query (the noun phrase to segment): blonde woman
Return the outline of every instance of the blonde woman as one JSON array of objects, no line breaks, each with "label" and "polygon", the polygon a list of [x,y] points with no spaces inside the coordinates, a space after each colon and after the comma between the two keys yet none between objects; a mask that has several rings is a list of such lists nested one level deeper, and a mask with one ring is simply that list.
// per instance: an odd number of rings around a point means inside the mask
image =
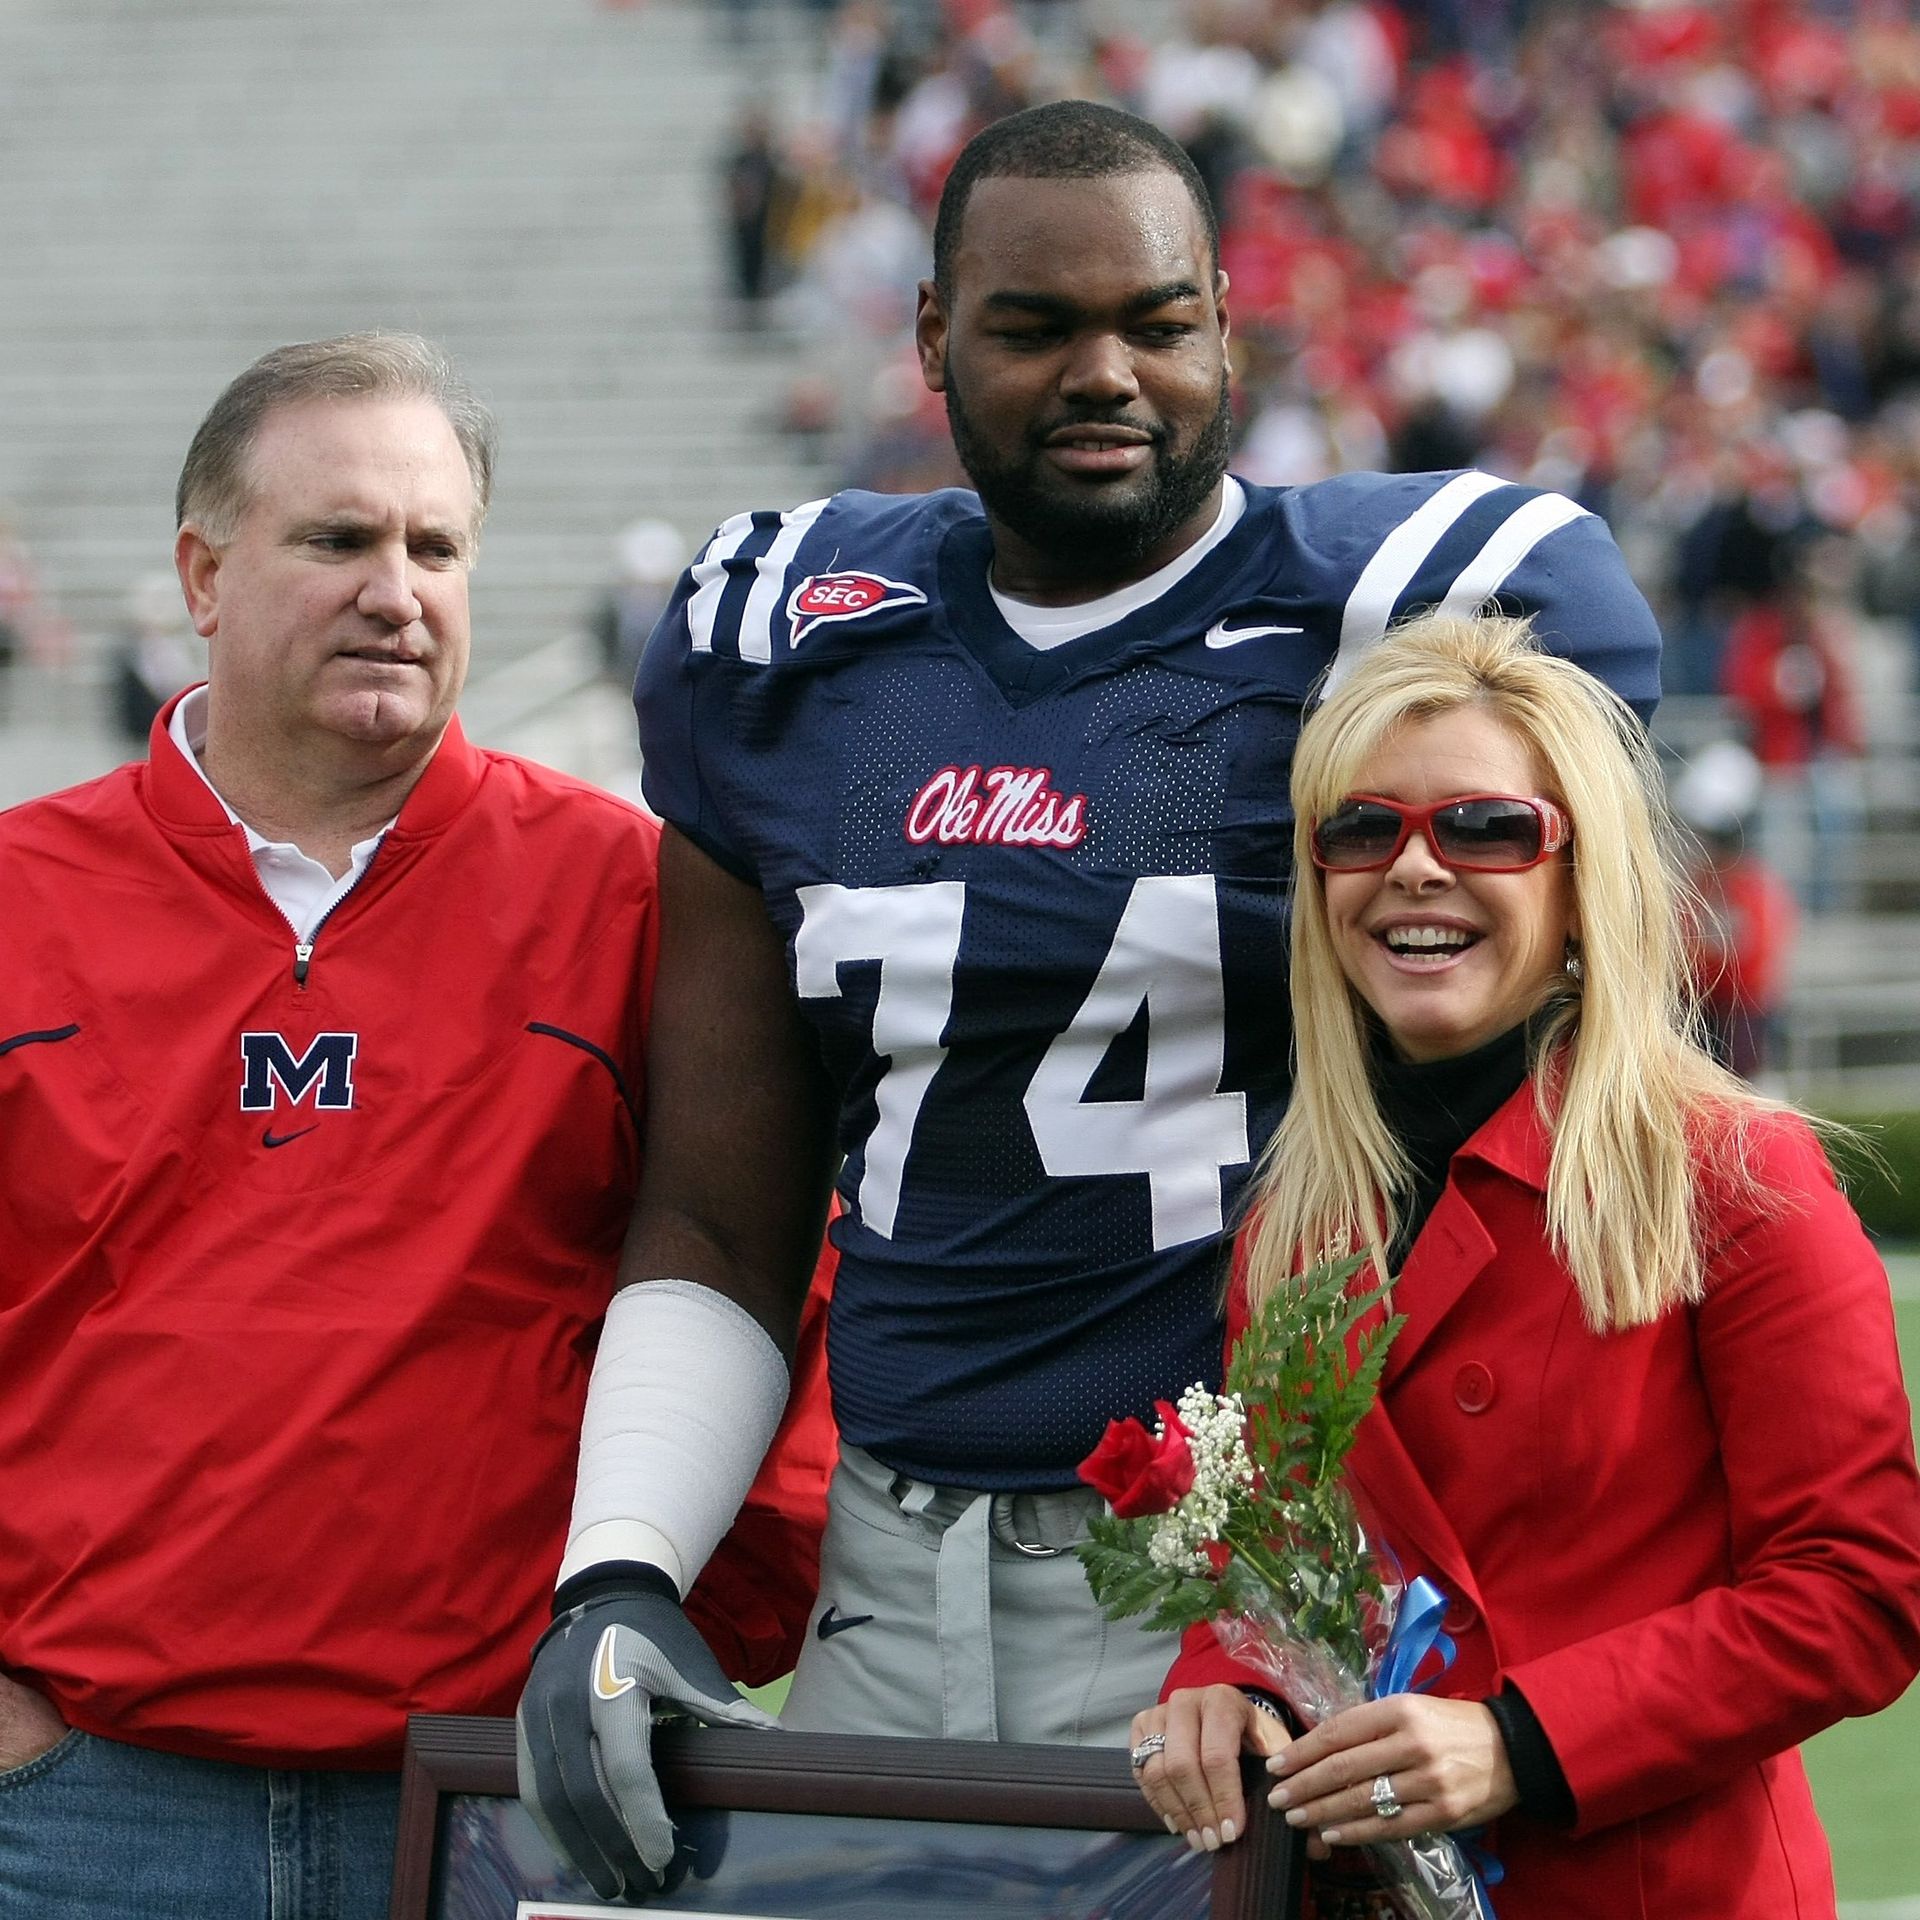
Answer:
[{"label": "blonde woman", "polygon": [[1165,1736],[1139,1772],[1148,1800],[1197,1845],[1218,1845],[1243,1823],[1236,1759],[1243,1746],[1270,1753],[1271,1800],[1334,1856],[1317,1896],[1322,1916],[1340,1913],[1341,1849],[1376,1839],[1494,1824],[1501,1920],[1782,1920],[1835,1914],[1830,1864],[1795,1745],[1831,1721],[1888,1704],[1920,1667],[1920,1494],[1884,1273],[1806,1124],[1718,1069],[1691,1037],[1680,984],[1679,887],[1657,768],[1638,721],[1593,678],[1536,648],[1520,622],[1425,619],[1384,641],[1305,727],[1293,771],[1298,882],[1291,939],[1298,1075],[1293,1103],[1268,1152],[1239,1252],[1233,1320],[1303,1262],[1331,1249],[1373,1248],[1405,1322],[1350,1461],[1357,1494],[1383,1542],[1449,1593],[1458,1660],[1429,1694],[1400,1695],[1339,1714],[1290,1746],[1202,1628],[1133,1737]]}]

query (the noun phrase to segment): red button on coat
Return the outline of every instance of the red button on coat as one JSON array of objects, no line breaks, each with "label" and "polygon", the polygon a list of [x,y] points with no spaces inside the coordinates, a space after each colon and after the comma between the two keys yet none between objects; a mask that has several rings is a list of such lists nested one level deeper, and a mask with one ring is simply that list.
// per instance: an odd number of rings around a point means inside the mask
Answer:
[{"label": "red button on coat", "polygon": [[1473,1603],[1463,1598],[1457,1598],[1450,1604],[1443,1618],[1443,1625],[1448,1634],[1457,1635],[1472,1631],[1479,1623],[1480,1615]]},{"label": "red button on coat", "polygon": [[1476,1362],[1463,1365],[1455,1375],[1454,1392],[1457,1405],[1468,1414],[1482,1414],[1492,1403],[1497,1392],[1493,1375],[1485,1365]]}]

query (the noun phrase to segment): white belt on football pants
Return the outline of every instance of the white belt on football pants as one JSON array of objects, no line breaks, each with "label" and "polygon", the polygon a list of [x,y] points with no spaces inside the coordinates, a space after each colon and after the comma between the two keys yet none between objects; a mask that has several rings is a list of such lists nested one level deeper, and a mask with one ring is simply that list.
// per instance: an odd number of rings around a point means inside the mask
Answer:
[{"label": "white belt on football pants", "polygon": [[[952,1490],[896,1475],[891,1491],[902,1512],[940,1531],[936,1581],[936,1631],[942,1678],[942,1717],[945,1738],[994,1740],[999,1737],[991,1606],[990,1537],[1030,1558],[1053,1558],[1070,1551],[1073,1542],[1084,1535],[1084,1520],[1095,1499],[1080,1490],[1036,1495]],[[1064,1537],[1050,1537],[1047,1523],[1057,1518],[1065,1523]],[[1022,1524],[1036,1537],[1021,1538]]]}]

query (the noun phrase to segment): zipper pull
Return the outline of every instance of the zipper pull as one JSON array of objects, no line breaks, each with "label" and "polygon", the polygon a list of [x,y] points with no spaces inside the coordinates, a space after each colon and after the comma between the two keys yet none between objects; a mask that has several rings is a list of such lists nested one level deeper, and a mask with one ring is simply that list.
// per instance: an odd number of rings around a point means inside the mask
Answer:
[{"label": "zipper pull", "polygon": [[314,948],[311,941],[295,943],[294,985],[304,989]]}]

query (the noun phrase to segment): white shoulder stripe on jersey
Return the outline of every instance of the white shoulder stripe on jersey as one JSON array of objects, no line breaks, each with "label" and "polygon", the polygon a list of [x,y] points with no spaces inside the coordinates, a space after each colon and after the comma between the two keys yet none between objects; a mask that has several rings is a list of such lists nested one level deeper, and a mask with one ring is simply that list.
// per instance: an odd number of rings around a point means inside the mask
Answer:
[{"label": "white shoulder stripe on jersey", "polygon": [[829,501],[823,497],[783,513],[781,529],[765,555],[756,560],[756,576],[742,616],[739,644],[740,659],[766,664],[772,660],[773,621],[783,612],[786,573],[800,544]]},{"label": "white shoulder stripe on jersey", "polygon": [[728,576],[724,563],[735,555],[753,530],[753,514],[744,512],[725,520],[695,563],[690,574],[696,586],[686,608],[692,652],[711,652],[715,625]]},{"label": "white shoulder stripe on jersey", "polygon": [[1349,670],[1356,655],[1383,635],[1398,601],[1438,544],[1474,503],[1508,483],[1478,470],[1460,474],[1440,488],[1381,542],[1354,585],[1344,611],[1338,651],[1326,684],[1329,692]]},{"label": "white shoulder stripe on jersey", "polygon": [[1473,616],[1500,588],[1515,568],[1546,536],[1587,515],[1587,511],[1563,495],[1548,493],[1529,499],[1501,524],[1456,579],[1438,611],[1455,616]]}]

